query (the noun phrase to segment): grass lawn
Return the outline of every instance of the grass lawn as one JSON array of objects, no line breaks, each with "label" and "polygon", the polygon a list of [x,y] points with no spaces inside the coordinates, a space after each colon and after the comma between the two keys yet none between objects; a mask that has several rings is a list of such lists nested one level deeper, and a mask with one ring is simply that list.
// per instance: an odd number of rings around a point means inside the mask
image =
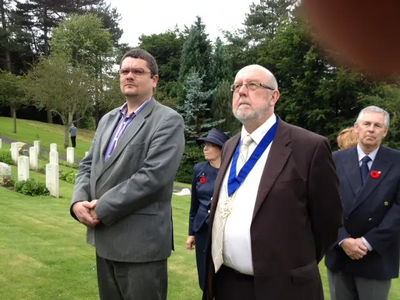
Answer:
[{"label": "grass lawn", "polygon": [[[30,197],[19,194],[4,188],[0,188],[0,299],[11,300],[15,299],[40,300],[52,299],[85,300],[98,299],[95,265],[95,250],[85,242],[85,228],[72,219],[69,214],[69,206],[73,185],[60,180],[60,193],[63,199],[56,199],[49,197]],[[169,260],[169,284],[168,299],[201,299],[201,294],[197,282],[194,251],[185,250],[185,242],[187,237],[188,215],[190,201],[189,197],[173,197],[175,235],[175,250]],[[390,300],[400,299],[400,283],[397,279],[393,281]],[[323,278],[326,299],[329,299],[325,267],[320,263],[321,274]],[[31,172],[33,178],[43,181],[44,175]],[[13,166],[13,176],[17,169]]]},{"label": "grass lawn", "polygon": [[[66,154],[66,150],[63,146],[64,142],[64,126],[60,125],[51,124],[35,121],[19,119],[17,121],[17,134],[12,133],[13,127],[13,118],[0,117],[0,135],[3,136],[25,142],[33,145],[34,140],[41,140],[41,147],[50,150],[50,143],[57,143],[59,153]],[[75,158],[83,158],[85,154],[90,148],[91,142],[94,136],[94,131],[78,129],[77,136],[77,146],[75,149]]]}]

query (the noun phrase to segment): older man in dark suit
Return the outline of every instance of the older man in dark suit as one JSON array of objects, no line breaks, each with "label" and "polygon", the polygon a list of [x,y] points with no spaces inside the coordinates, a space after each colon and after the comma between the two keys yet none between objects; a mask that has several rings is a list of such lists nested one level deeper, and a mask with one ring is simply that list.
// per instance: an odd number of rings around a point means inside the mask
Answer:
[{"label": "older man in dark suit", "polygon": [[226,143],[223,151],[221,167],[216,182],[210,217],[211,236],[209,240],[207,271],[207,290],[203,298],[210,300],[263,299],[282,300],[294,299],[315,300],[324,299],[318,265],[326,252],[337,238],[338,229],[341,225],[342,211],[338,188],[338,181],[328,140],[323,137],[298,127],[287,124],[274,114],[274,107],[280,96],[276,79],[270,71],[258,65],[251,65],[239,70],[232,86],[233,96],[233,113],[243,124],[242,131]]},{"label": "older man in dark suit", "polygon": [[382,139],[387,135],[390,121],[389,114],[382,109],[375,106],[370,106],[361,111],[354,126],[359,141],[357,146],[337,152],[333,155],[340,181],[340,192],[344,208],[344,226],[340,229],[338,241],[328,253],[325,261],[328,268],[328,275],[332,300],[384,300],[388,298],[392,278],[398,277],[399,268],[400,201],[400,152],[381,145]]},{"label": "older man in dark suit", "polygon": [[152,96],[158,81],[158,66],[153,56],[141,49],[135,49],[126,53],[122,59],[119,73],[121,90],[126,99],[126,103],[105,115],[99,123],[89,154],[82,160],[76,181],[71,207],[72,216],[88,227],[87,241],[96,248],[98,281],[101,300],[127,300],[132,299],[165,300],[167,296],[167,259],[170,255],[173,241],[172,234],[171,200],[175,175],[181,160],[184,147],[183,120],[181,116],[171,109],[158,103]]}]

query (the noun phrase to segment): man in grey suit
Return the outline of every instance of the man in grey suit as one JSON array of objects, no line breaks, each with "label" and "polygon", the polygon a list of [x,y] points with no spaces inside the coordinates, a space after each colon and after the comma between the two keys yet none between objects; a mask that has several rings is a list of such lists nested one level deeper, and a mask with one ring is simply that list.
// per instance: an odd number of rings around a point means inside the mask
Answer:
[{"label": "man in grey suit", "polygon": [[100,121],[89,154],[82,160],[75,184],[71,207],[71,215],[87,227],[87,241],[96,248],[97,271],[100,299],[105,300],[133,299],[156,300],[166,299],[168,282],[167,273],[167,259],[170,255],[173,246],[171,201],[174,179],[184,151],[184,126],[182,117],[173,110],[158,103],[152,96],[158,81],[158,66],[153,56],[141,49],[132,49],[123,56],[120,66],[120,88],[126,99],[126,103],[121,108],[117,108],[106,114]]}]

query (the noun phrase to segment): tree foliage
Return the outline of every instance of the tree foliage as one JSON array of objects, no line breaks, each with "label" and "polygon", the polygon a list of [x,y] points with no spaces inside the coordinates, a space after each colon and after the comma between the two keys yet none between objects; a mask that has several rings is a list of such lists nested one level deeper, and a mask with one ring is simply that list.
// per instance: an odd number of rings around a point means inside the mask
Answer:
[{"label": "tree foliage", "polygon": [[72,65],[66,57],[60,55],[49,58],[40,58],[38,62],[28,74],[25,87],[27,94],[31,95],[31,99],[38,108],[51,107],[53,112],[60,116],[65,129],[64,148],[68,147],[69,141],[69,128],[73,122],[77,122],[84,114],[88,107],[92,105],[93,101],[93,92],[94,86],[92,77],[87,72],[84,68]]},{"label": "tree foliage", "polygon": [[202,77],[195,69],[187,76],[185,83],[185,89],[186,97],[183,106],[179,107],[185,123],[185,136],[187,143],[193,143],[198,138],[206,134],[211,129],[219,125],[224,120],[213,120],[208,117],[209,108],[208,107],[207,101],[212,95],[214,91],[212,90],[203,91],[203,82]]}]

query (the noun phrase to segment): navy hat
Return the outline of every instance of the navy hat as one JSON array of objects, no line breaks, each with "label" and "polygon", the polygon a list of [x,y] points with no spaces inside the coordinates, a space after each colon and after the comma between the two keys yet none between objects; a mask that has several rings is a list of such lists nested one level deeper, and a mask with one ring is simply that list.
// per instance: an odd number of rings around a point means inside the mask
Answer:
[{"label": "navy hat", "polygon": [[209,131],[207,136],[205,137],[199,138],[195,141],[199,144],[197,145],[200,145],[205,142],[209,142],[218,146],[223,147],[224,143],[231,138],[228,135],[221,131],[219,130],[213,129]]}]

